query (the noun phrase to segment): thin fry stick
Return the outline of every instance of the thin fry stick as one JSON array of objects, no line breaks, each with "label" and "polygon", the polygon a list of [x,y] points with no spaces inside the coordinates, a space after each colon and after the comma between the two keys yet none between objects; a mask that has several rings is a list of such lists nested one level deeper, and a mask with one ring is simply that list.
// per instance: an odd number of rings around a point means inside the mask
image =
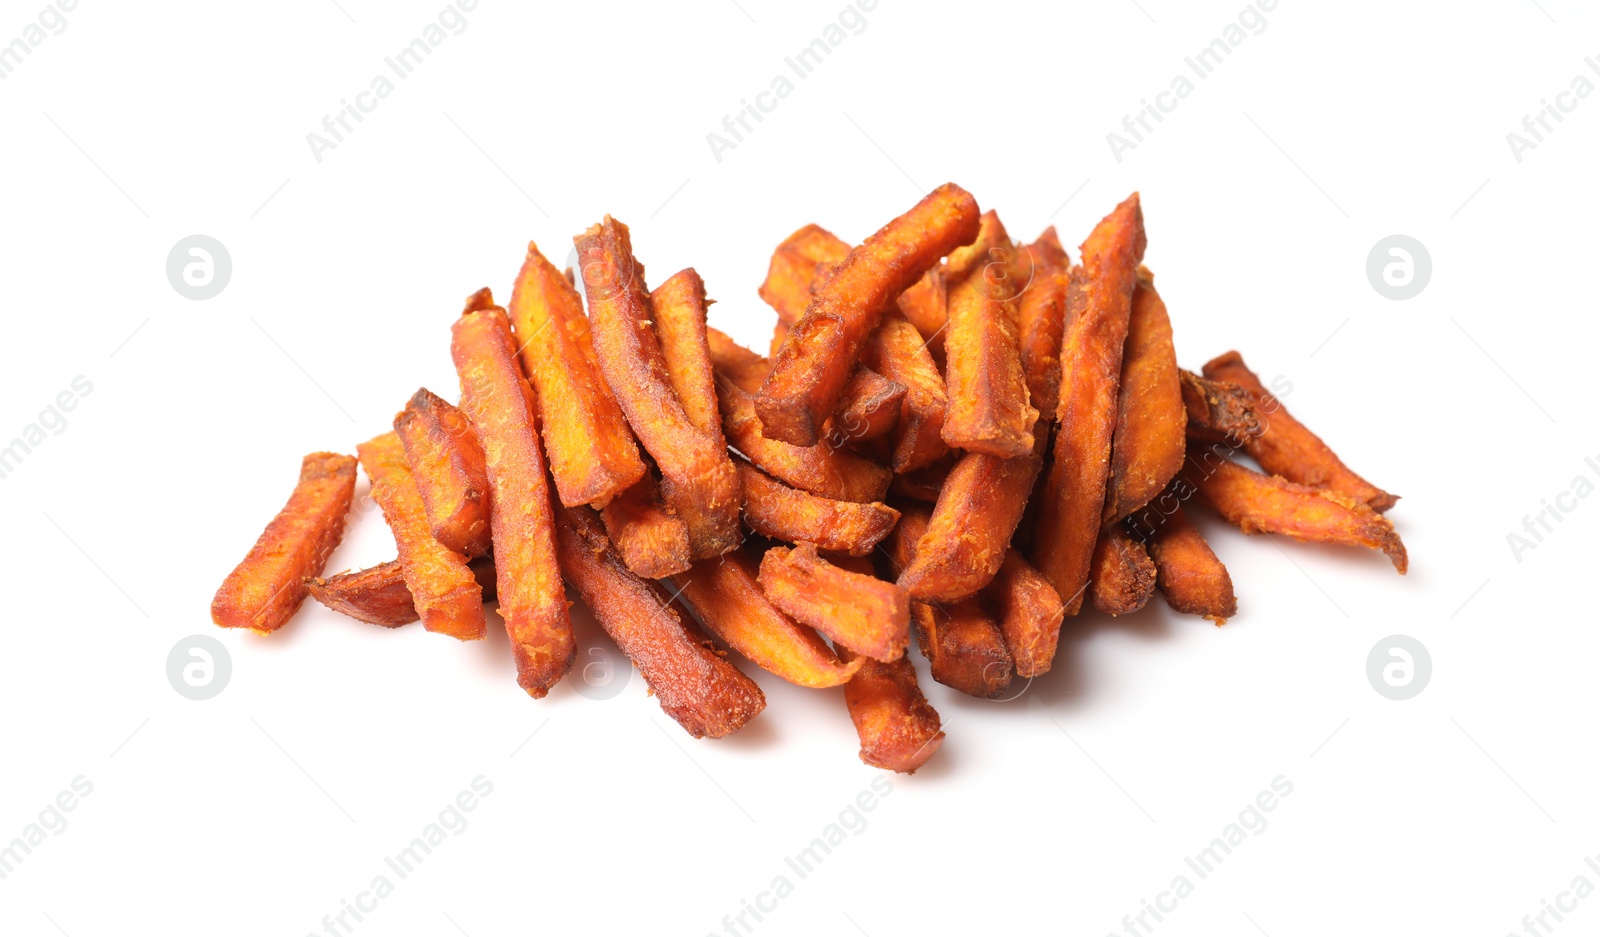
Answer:
[{"label": "thin fry stick", "polygon": [[743,513],[747,524],[756,532],[772,539],[790,543],[811,542],[822,550],[845,552],[855,556],[865,556],[893,529],[900,516],[899,512],[880,502],[861,503],[826,499],[782,484],[749,464],[740,462],[739,467],[744,493]]},{"label": "thin fry stick", "polygon": [[758,578],[764,591],[773,604],[798,621],[817,629],[837,644],[878,660],[895,660],[903,655],[909,640],[909,597],[903,589],[874,577],[840,568],[819,556],[814,545],[802,543],[793,548],[771,547],[761,561]]},{"label": "thin fry stick", "polygon": [[863,363],[907,388],[898,422],[892,434],[893,446],[891,465],[896,473],[910,472],[935,462],[949,451],[942,434],[948,403],[945,383],[925,340],[913,325],[897,312],[885,313],[879,326],[868,338],[860,353]]},{"label": "thin fry stick", "polygon": [[724,378],[717,383],[724,425],[730,443],[760,469],[792,486],[822,497],[843,501],[869,502],[880,501],[888,490],[892,475],[888,469],[841,449],[824,444],[810,447],[792,446],[763,436],[751,396]]},{"label": "thin fry stick", "polygon": [[[307,577],[305,584],[311,596],[330,609],[364,622],[392,628],[420,619],[410,592],[405,583],[402,565],[398,559],[362,570],[340,573],[326,578]],[[469,565],[486,601],[494,599],[495,571],[491,555],[474,558]]]},{"label": "thin fry stick", "polygon": [[1119,384],[1116,427],[1113,439],[1110,472],[1102,522],[1109,525],[1133,513],[1162,491],[1181,466],[1184,458],[1186,418],[1169,317],[1151,277],[1141,277],[1134,291]]},{"label": "thin fry stick", "polygon": [[1199,530],[1189,521],[1181,508],[1175,508],[1155,530],[1146,543],[1156,565],[1157,575],[1156,584],[1170,607],[1181,613],[1201,615],[1220,627],[1238,610],[1230,576]]},{"label": "thin fry stick", "polygon": [[435,538],[448,548],[471,558],[488,553],[491,543],[487,477],[483,450],[466,419],[458,409],[424,388],[418,390],[394,421],[394,428],[399,437]]}]

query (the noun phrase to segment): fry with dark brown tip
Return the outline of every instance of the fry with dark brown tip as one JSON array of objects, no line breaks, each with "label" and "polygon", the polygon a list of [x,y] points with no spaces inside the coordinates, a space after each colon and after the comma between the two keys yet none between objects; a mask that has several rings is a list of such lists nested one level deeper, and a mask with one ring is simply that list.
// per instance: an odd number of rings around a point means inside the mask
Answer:
[{"label": "fry with dark brown tip", "polygon": [[[340,573],[326,578],[309,576],[305,584],[311,596],[328,608],[361,621],[386,627],[393,628],[418,620],[419,616],[409,590],[406,586],[401,562],[397,559],[365,569]],[[486,601],[494,598],[495,570],[491,556],[485,555],[472,560],[469,565]]]},{"label": "fry with dark brown tip", "polygon": [[1113,436],[1110,471],[1102,523],[1109,524],[1124,518],[1160,493],[1180,468],[1184,458],[1187,415],[1183,401],[1169,316],[1151,278],[1146,275],[1135,286],[1119,383],[1116,427]]},{"label": "fry with dark brown tip", "polygon": [[820,631],[835,643],[878,660],[895,660],[903,655],[909,641],[909,595],[900,587],[868,575],[845,570],[820,557],[814,545],[802,543],[793,548],[771,547],[760,563],[758,578],[763,590],[772,603],[791,617]]},{"label": "fry with dark brown tip", "polygon": [[1100,222],[1082,246],[1082,267],[1074,271],[1068,297],[1068,318],[1060,358],[1062,371],[1053,456],[1035,529],[1034,564],[1051,580],[1072,616],[1080,609],[1105,503],[1109,456],[1117,414],[1117,389],[1137,272],[1145,245],[1145,232],[1137,192]]},{"label": "fry with dark brown tip", "polygon": [[1114,525],[1103,530],[1098,540],[1092,567],[1090,591],[1094,606],[1099,610],[1114,617],[1138,611],[1146,604],[1154,591],[1157,571],[1143,544],[1135,538],[1121,525]]},{"label": "fry with dark brown tip", "polygon": [[743,550],[737,550],[716,558],[699,561],[690,571],[673,577],[674,584],[707,629],[760,667],[796,685],[811,688],[826,688],[844,684],[860,669],[866,657],[843,662],[814,629],[797,623],[771,603],[758,582],[756,564]]},{"label": "fry with dark brown tip", "polygon": [[833,413],[866,338],[878,324],[890,302],[954,248],[976,239],[979,213],[971,195],[953,184],[945,184],[856,247],[814,291],[805,314],[792,328],[755,403],[765,435],[796,446],[814,446],[821,438],[824,421]]},{"label": "fry with dark brown tip", "polygon": [[692,562],[687,524],[678,516],[669,512],[662,502],[658,483],[653,475],[648,475],[613,499],[601,511],[603,522],[610,537],[630,570],[644,578],[659,579],[688,570]]},{"label": "fry with dark brown tip", "polygon": [[752,530],[769,538],[789,543],[811,542],[821,550],[844,552],[854,556],[865,556],[893,529],[900,516],[899,512],[880,502],[861,503],[827,499],[784,485],[747,463],[738,464],[743,488],[743,511],[745,520]]},{"label": "fry with dark brown tip", "polygon": [[308,594],[303,580],[320,573],[329,556],[341,540],[355,485],[357,460],[348,456],[318,451],[303,458],[299,478],[287,503],[267,526],[242,562],[229,574],[214,596],[210,611],[215,624],[222,627],[243,627],[264,635],[277,630],[293,615]]},{"label": "fry with dark brown tip", "polygon": [[561,569],[567,581],[579,592],[603,629],[637,667],[665,712],[694,737],[720,738],[738,730],[765,707],[764,694],[752,680],[714,649],[708,636],[671,606],[670,598],[662,587],[631,572],[611,545],[594,511],[588,507],[563,508],[559,534]]},{"label": "fry with dark brown tip", "polygon": [[405,582],[425,629],[464,640],[479,640],[486,636],[486,621],[481,590],[465,556],[436,540],[398,434],[390,432],[358,445],[358,455],[372,485],[372,498],[377,502],[394,535]]},{"label": "fry with dark brown tip", "polygon": [[727,379],[720,379],[718,389],[723,423],[729,442],[760,469],[792,486],[822,497],[843,501],[868,502],[880,501],[887,492],[893,474],[888,469],[843,449],[824,444],[808,447],[793,446],[763,436],[751,396]]},{"label": "fry with dark brown tip", "polygon": [[600,371],[587,318],[579,295],[569,280],[547,260],[531,241],[513,290],[509,312],[522,366],[535,388],[543,440],[558,494],[563,505],[591,504],[601,506],[641,478],[646,470],[632,433],[611,390]]},{"label": "fry with dark brown tip", "polygon": [[1247,438],[1260,432],[1260,426],[1251,395],[1237,384],[1223,381],[1214,381],[1180,368],[1179,376],[1182,396],[1187,415],[1187,434],[1189,438],[1210,442],[1226,442],[1240,444]]},{"label": "fry with dark brown tip", "polygon": [[738,344],[729,336],[715,328],[707,327],[706,332],[711,362],[716,372],[724,375],[748,393],[755,394],[770,371],[770,362],[768,358]]},{"label": "fry with dark brown tip", "polygon": [[777,312],[781,327],[791,327],[802,318],[812,299],[814,284],[818,278],[819,268],[832,269],[850,254],[850,245],[816,224],[808,224],[788,236],[773,253],[766,278],[758,291],[761,298]]},{"label": "fry with dark brown tip", "polygon": [[1041,459],[1030,453],[1017,458],[1002,459],[983,453],[966,453],[957,461],[942,486],[926,533],[919,542],[913,559],[901,572],[897,582],[919,600],[953,602],[975,594],[991,581],[1001,565],[1040,471]]},{"label": "fry with dark brown tip", "polygon": [[435,538],[448,548],[469,557],[484,555],[490,548],[488,486],[484,453],[465,416],[455,407],[424,388],[418,390],[394,421],[394,428],[399,437]]},{"label": "fry with dark brown tip", "polygon": [[879,438],[892,431],[898,423],[904,398],[907,392],[906,386],[877,373],[864,365],[859,365],[844,388],[828,439],[836,444]]},{"label": "fry with dark brown tip", "polygon": [[556,551],[550,485],[536,425],[534,393],[519,368],[508,319],[501,309],[491,308],[466,314],[453,324],[451,350],[461,389],[460,409],[467,417],[485,451],[490,493],[493,551],[496,559],[498,604],[512,645],[520,686],[533,698],[541,698],[570,668],[576,651]]},{"label": "fry with dark brown tip", "polygon": [[983,595],[995,610],[1006,646],[1011,655],[1017,677],[1031,678],[1049,671],[1056,653],[1064,614],[1064,606],[1054,588],[1045,577],[1026,561],[1021,552],[1013,548],[1008,550],[1000,571],[985,589]]},{"label": "fry with dark brown tip", "polygon": [[1350,545],[1382,550],[1401,574],[1407,571],[1407,552],[1392,524],[1366,504],[1331,489],[1315,488],[1260,473],[1228,460],[1226,446],[1192,444],[1181,477],[1198,492],[1198,496],[1225,519],[1247,533],[1283,534],[1302,541]]},{"label": "fry with dark brown tip", "polygon": [[845,701],[861,743],[859,757],[866,764],[902,773],[914,773],[937,751],[945,738],[938,714],[928,702],[918,686],[916,671],[908,658],[888,663],[867,659],[861,670],[844,686]]},{"label": "fry with dark brown tip", "polygon": [[943,377],[921,334],[904,316],[890,311],[863,345],[861,353],[863,363],[907,388],[897,424],[892,434],[893,448],[891,466],[897,474],[910,472],[934,462],[950,451],[941,436],[949,401]]},{"label": "fry with dark brown tip", "polygon": [[1156,566],[1156,584],[1169,606],[1180,613],[1200,615],[1220,626],[1237,613],[1237,605],[1230,576],[1199,530],[1188,520],[1181,507],[1174,507],[1146,540],[1149,553]]},{"label": "fry with dark brown tip", "polygon": [[1337,491],[1382,513],[1394,505],[1399,498],[1376,487],[1349,469],[1317,435],[1296,420],[1275,396],[1270,394],[1236,351],[1229,351],[1207,363],[1203,369],[1204,377],[1238,384],[1250,395],[1260,421],[1260,431],[1243,439],[1245,451],[1267,472],[1303,485]]}]

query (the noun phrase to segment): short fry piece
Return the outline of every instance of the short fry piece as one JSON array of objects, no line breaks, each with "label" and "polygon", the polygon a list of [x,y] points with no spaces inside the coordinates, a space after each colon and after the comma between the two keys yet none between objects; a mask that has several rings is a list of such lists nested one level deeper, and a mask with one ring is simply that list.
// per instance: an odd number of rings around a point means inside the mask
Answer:
[{"label": "short fry piece", "polygon": [[903,655],[909,640],[910,611],[908,594],[896,585],[869,576],[839,568],[820,557],[814,545],[802,543],[793,548],[773,547],[766,552],[759,567],[759,582],[772,603],[795,619],[818,630],[838,644],[877,660],[895,660]]},{"label": "short fry piece", "polygon": [[746,523],[756,532],[770,538],[790,543],[810,542],[822,550],[845,552],[853,556],[865,556],[892,530],[900,516],[899,512],[880,502],[859,503],[827,499],[784,485],[749,464],[740,462],[738,466],[743,487],[743,510]]},{"label": "short fry piece", "polygon": [[691,564],[688,528],[682,518],[668,512],[662,503],[658,483],[652,475],[648,475],[612,500],[600,511],[606,530],[630,570],[646,579],[661,579],[687,570]]},{"label": "short fry piece", "polygon": [[998,626],[978,600],[968,599],[946,606],[914,601],[911,608],[913,625],[916,631],[919,648],[929,661],[931,674],[936,681],[968,695],[983,698],[994,698],[1004,692],[1011,682],[1014,663]]},{"label": "short fry piece", "polygon": [[1101,532],[1094,555],[1090,589],[1095,607],[1106,614],[1117,616],[1138,611],[1147,603],[1155,588],[1157,570],[1143,544],[1120,525],[1114,525]]},{"label": "short fry piece", "polygon": [[905,385],[885,377],[862,365],[857,367],[846,385],[835,416],[830,441],[846,442],[874,439],[889,433],[898,424],[903,400],[907,392]]},{"label": "short fry piece", "polygon": [[892,476],[888,469],[844,450],[823,444],[809,447],[794,446],[764,437],[751,396],[725,378],[717,384],[723,422],[729,442],[760,469],[792,486],[822,497],[843,501],[869,502],[880,501],[887,492]]},{"label": "short fry piece", "polygon": [[972,596],[988,584],[999,570],[1040,471],[1041,459],[1030,453],[1009,460],[978,452],[967,452],[954,464],[941,489],[928,528],[917,546],[914,559],[900,572],[898,583],[919,600],[953,602]]},{"label": "short fry piece", "polygon": [[435,538],[448,548],[469,557],[484,555],[490,550],[488,487],[484,453],[465,416],[455,407],[424,388],[418,390],[401,413],[395,417],[394,424]]},{"label": "short fry piece", "polygon": [[1015,548],[1008,550],[999,572],[983,593],[998,615],[1000,629],[1012,658],[1017,676],[1027,678],[1038,676],[1049,671],[1056,653],[1064,614],[1064,606],[1054,588],[1045,577],[1028,562]]},{"label": "short fry piece", "polygon": [[275,632],[293,615],[308,593],[303,580],[318,574],[341,539],[355,484],[357,461],[349,456],[320,452],[303,457],[298,483],[286,504],[267,526],[243,561],[230,573],[216,593],[211,606],[212,621],[219,626],[248,628],[260,634]]},{"label": "short fry piece", "polygon": [[1182,396],[1170,321],[1166,308],[1149,277],[1142,277],[1135,288],[1119,383],[1116,427],[1113,437],[1109,480],[1102,521],[1107,524],[1123,519],[1159,494],[1181,467],[1184,457],[1187,416]]},{"label": "short fry piece", "polygon": [[821,268],[832,269],[850,254],[850,245],[816,224],[809,224],[789,235],[776,249],[771,259],[767,276],[758,293],[777,312],[781,327],[791,327],[802,318],[812,299],[813,288]]},{"label": "short fry piece", "polygon": [[750,394],[756,393],[770,370],[770,362],[768,358],[738,344],[729,336],[715,328],[707,327],[706,332],[711,362],[716,372],[725,375],[737,385]]},{"label": "short fry piece", "polygon": [[910,472],[936,461],[949,452],[942,435],[948,404],[948,397],[943,377],[921,334],[905,317],[890,311],[862,346],[861,359],[863,363],[907,388],[898,421],[892,435],[894,449],[890,463],[896,473]]},{"label": "short fry piece", "polygon": [[1238,444],[1248,437],[1260,433],[1260,426],[1252,396],[1244,388],[1232,382],[1214,381],[1180,368],[1179,376],[1182,396],[1187,415],[1187,433],[1189,438],[1212,442],[1227,442]]},{"label": "short fry piece", "polygon": [[928,703],[918,685],[915,668],[907,658],[889,664],[868,659],[861,669],[845,686],[845,700],[861,743],[860,758],[866,764],[903,773],[914,773],[937,751],[945,738],[937,712]]},{"label": "short fry piece", "polygon": [[1220,627],[1238,611],[1230,575],[1197,528],[1189,521],[1181,508],[1175,508],[1147,539],[1147,545],[1157,571],[1156,585],[1172,608],[1180,613],[1201,615]]},{"label": "short fry piece", "polygon": [[[304,582],[311,596],[330,609],[361,621],[391,628],[417,621],[419,617],[410,592],[406,586],[401,562],[397,559],[362,570],[340,573],[327,578],[311,577]],[[495,571],[491,555],[474,558],[469,565],[487,601],[494,597]]]}]

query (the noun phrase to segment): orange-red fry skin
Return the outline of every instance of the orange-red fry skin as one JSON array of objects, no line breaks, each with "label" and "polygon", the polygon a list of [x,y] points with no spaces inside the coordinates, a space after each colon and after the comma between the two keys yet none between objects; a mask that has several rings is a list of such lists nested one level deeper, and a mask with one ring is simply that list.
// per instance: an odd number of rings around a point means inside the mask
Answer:
[{"label": "orange-red fry skin", "polygon": [[892,476],[889,469],[847,451],[824,444],[810,447],[791,446],[764,436],[750,396],[728,380],[719,380],[718,387],[722,416],[729,443],[763,471],[792,486],[822,497],[843,501],[869,502],[880,501],[887,492]]},{"label": "orange-red fry skin", "polygon": [[831,441],[848,442],[875,439],[891,432],[898,423],[902,405],[907,389],[903,384],[885,377],[862,364],[856,368],[845,388],[829,436]]},{"label": "orange-red fry skin", "polygon": [[492,289],[486,286],[469,295],[464,303],[463,314],[490,308],[497,308],[493,298]]},{"label": "orange-red fry skin", "polygon": [[912,602],[911,611],[919,647],[930,664],[930,672],[935,681],[972,696],[992,699],[1003,693],[1010,684],[1013,672],[1013,661],[999,626],[976,599],[968,599],[946,606],[938,606],[921,602]]},{"label": "orange-red fry skin", "polygon": [[1111,442],[1117,415],[1117,388],[1137,272],[1146,241],[1137,192],[1099,223],[1081,249],[1083,266],[1074,270],[1068,296],[1068,318],[1060,358],[1062,368],[1054,448],[1035,531],[1032,561],[1053,583],[1066,605],[1068,615],[1075,615],[1081,606],[1104,508]]},{"label": "orange-red fry skin", "polygon": [[1066,314],[1066,300],[1070,275],[1070,261],[1053,228],[1047,229],[1034,244],[1025,249],[1031,261],[1032,277],[1017,300],[1019,324],[1019,352],[1031,403],[1041,414],[1035,428],[1035,435],[1040,438],[1040,447],[1036,449],[1041,455],[1055,417],[1060,388],[1060,354]]},{"label": "orange-red fry skin", "polygon": [[1200,615],[1220,626],[1236,614],[1237,606],[1230,576],[1199,530],[1188,520],[1181,508],[1174,508],[1154,530],[1146,541],[1149,553],[1156,566],[1156,584],[1169,606],[1180,613]]},{"label": "orange-red fry skin", "polygon": [[811,542],[821,550],[844,552],[854,556],[866,556],[893,529],[900,516],[899,512],[880,502],[861,503],[826,499],[783,484],[750,465],[742,462],[738,464],[743,487],[745,521],[755,532],[772,539],[789,543]]},{"label": "orange-red fry skin", "polygon": [[661,489],[667,504],[689,525],[692,552],[700,556],[716,555],[738,545],[739,481],[720,435],[703,430],[686,408],[673,383],[667,359],[653,324],[654,309],[642,281],[642,270],[634,258],[627,227],[608,216],[574,240],[581,259],[595,350],[600,367],[631,427],[662,473]]},{"label": "orange-red fry skin", "polygon": [[888,663],[863,658],[866,662],[844,688],[845,701],[861,743],[859,756],[865,764],[902,773],[914,773],[939,749],[945,737],[938,714],[927,701],[918,684],[915,668],[907,658]]},{"label": "orange-red fry skin", "polygon": [[511,641],[520,686],[533,698],[541,698],[570,669],[576,650],[556,552],[552,494],[538,435],[533,391],[519,369],[508,318],[497,308],[465,314],[452,325],[452,357],[460,380],[462,412],[466,414],[484,448],[490,489],[491,523],[499,608]]},{"label": "orange-red fry skin", "polygon": [[787,237],[776,249],[771,259],[767,276],[758,293],[777,312],[780,326],[789,327],[801,319],[810,303],[819,267],[833,268],[850,254],[850,245],[816,224],[808,224]]},{"label": "orange-red fry skin", "polygon": [[977,238],[978,208],[971,195],[953,184],[945,184],[855,248],[814,291],[805,315],[793,326],[755,403],[766,435],[797,446],[815,445],[821,438],[824,421],[832,415],[864,343],[894,299],[954,248]]},{"label": "orange-red fry skin", "polygon": [[945,482],[956,461],[952,456],[904,474],[897,474],[891,484],[891,493],[897,496],[931,504],[936,503]]},{"label": "orange-red fry skin", "polygon": [[358,446],[360,461],[372,484],[372,494],[394,534],[403,575],[417,612],[427,630],[466,640],[478,640],[487,636],[482,592],[465,556],[436,540],[398,435],[390,431]]},{"label": "orange-red fry skin", "polygon": [[941,437],[949,401],[943,377],[921,334],[904,316],[890,311],[860,350],[862,362],[884,376],[905,386],[907,390],[902,402],[900,415],[892,436],[894,446],[891,465],[896,473],[910,472],[941,459],[950,450]]},{"label": "orange-red fry skin", "polygon": [[744,551],[734,551],[723,556],[697,562],[690,571],[673,577],[673,583],[707,629],[760,667],[796,685],[811,688],[824,688],[843,685],[860,669],[866,658],[843,662],[814,629],[797,623],[770,603],[758,581],[756,564]]},{"label": "orange-red fry skin", "polygon": [[1191,444],[1181,477],[1200,499],[1246,533],[1283,534],[1302,541],[1350,545],[1382,550],[1401,574],[1407,571],[1407,552],[1391,522],[1362,502],[1330,489],[1314,488],[1257,472],[1227,459],[1228,446]]},{"label": "orange-red fry skin", "polygon": [[1041,459],[1031,453],[1006,460],[982,453],[967,452],[954,464],[941,489],[927,530],[918,543],[914,559],[899,575],[898,582],[920,601],[954,602],[973,595],[989,583],[999,570],[1040,470]]},{"label": "orange-red fry skin", "polygon": [[1187,415],[1187,434],[1189,438],[1212,442],[1226,441],[1240,445],[1247,438],[1260,432],[1260,421],[1256,413],[1252,395],[1238,384],[1224,381],[1214,381],[1180,368],[1180,388]]},{"label": "orange-red fry skin", "polygon": [[1349,469],[1319,437],[1295,419],[1276,397],[1270,394],[1236,351],[1230,351],[1207,363],[1202,370],[1206,378],[1238,384],[1249,394],[1259,419],[1259,432],[1243,437],[1245,451],[1267,472],[1300,484],[1337,491],[1382,513],[1394,505],[1399,498],[1376,487]]},{"label": "orange-red fry skin", "polygon": [[1122,525],[1113,525],[1103,530],[1097,544],[1092,566],[1090,592],[1095,607],[1102,612],[1114,616],[1132,613],[1142,608],[1148,601],[1155,589],[1157,569],[1142,543],[1131,535]]},{"label": "orange-red fry skin", "polygon": [[920,333],[928,350],[941,370],[943,366],[945,337],[944,332],[948,315],[948,297],[943,272],[938,266],[926,271],[923,277],[900,294],[896,302],[899,311]]},{"label": "orange-red fry skin", "polygon": [[706,331],[711,361],[716,372],[725,375],[736,384],[750,394],[756,393],[770,370],[770,359],[735,343],[732,338],[717,329],[708,327]]},{"label": "orange-red fry skin", "polygon": [[908,594],[897,586],[868,575],[845,570],[820,557],[814,545],[801,543],[793,548],[771,547],[760,563],[758,578],[763,590],[774,605],[798,621],[817,629],[837,644],[878,660],[893,660],[903,656],[909,640],[910,615]]},{"label": "orange-red fry skin", "polygon": [[[391,628],[417,621],[419,617],[410,592],[405,583],[402,565],[398,559],[361,570],[340,573],[326,578],[309,576],[305,583],[311,596],[330,609],[361,621]],[[486,601],[494,598],[495,571],[491,555],[484,555],[471,560],[469,565]]]},{"label": "orange-red fry skin", "polygon": [[[769,342],[769,359],[768,374],[770,374],[770,360],[775,360],[787,338],[789,328],[781,322],[775,323],[773,334]],[[753,395],[759,392],[759,385],[755,390],[749,392]],[[764,384],[765,375],[762,380]]]},{"label": "orange-red fry skin", "polygon": [[242,562],[228,575],[213,599],[211,610],[214,623],[222,627],[243,627],[264,635],[277,630],[293,615],[308,594],[303,580],[320,573],[327,559],[341,540],[355,485],[357,460],[348,456],[321,452],[308,455],[302,461],[299,479],[287,503],[270,522]]},{"label": "orange-red fry skin", "polygon": [[1187,419],[1167,310],[1151,280],[1141,278],[1134,292],[1119,384],[1116,427],[1113,437],[1110,472],[1102,522],[1109,525],[1133,513],[1161,492],[1183,464]]},{"label": "orange-red fry skin", "polygon": [[401,441],[435,538],[448,548],[469,557],[488,554],[491,544],[487,478],[484,453],[465,416],[455,407],[424,388],[420,388],[394,420],[394,428]]},{"label": "orange-red fry skin", "polygon": [[758,686],[714,648],[708,636],[674,608],[662,587],[631,572],[611,545],[594,511],[588,507],[563,508],[559,534],[562,573],[583,599],[607,634],[637,667],[665,712],[694,737],[720,738],[738,730],[765,707],[764,695]]},{"label": "orange-red fry skin", "polygon": [[640,479],[647,472],[634,437],[611,390],[600,371],[587,318],[579,295],[568,279],[547,260],[531,241],[513,290],[509,312],[522,366],[535,388],[545,448],[560,499],[564,505],[591,504],[600,506]]},{"label": "orange-red fry skin", "polygon": [[606,530],[630,570],[643,578],[658,579],[683,572],[692,564],[688,528],[682,518],[669,512],[662,503],[658,484],[654,476],[648,475],[613,499],[600,511]]},{"label": "orange-red fry skin", "polygon": [[984,596],[995,610],[1006,646],[1011,654],[1017,676],[1027,678],[1038,676],[1050,670],[1056,653],[1065,608],[1053,586],[1015,549],[1009,549],[997,575],[985,589]]}]

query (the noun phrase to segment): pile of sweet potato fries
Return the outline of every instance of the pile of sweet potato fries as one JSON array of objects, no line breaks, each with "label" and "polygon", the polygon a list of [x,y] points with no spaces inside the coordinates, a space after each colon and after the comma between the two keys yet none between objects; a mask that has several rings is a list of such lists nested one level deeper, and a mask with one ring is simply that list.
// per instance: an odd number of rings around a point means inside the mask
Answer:
[{"label": "pile of sweet potato fries", "polygon": [[[387,432],[357,446],[357,456],[309,454],[290,500],[216,594],[211,611],[217,625],[276,632],[310,594],[340,613],[390,628],[420,619],[425,629],[468,641],[486,637],[485,600],[498,601],[524,691],[541,698],[571,669],[576,652],[566,589],[573,589],[640,672],[666,712],[696,738],[731,734],[764,709],[765,695],[717,643],[800,687],[841,687],[867,763],[907,773],[924,764],[945,737],[906,654],[913,634],[936,682],[986,698],[1050,670],[1063,621],[1088,602],[1111,616],[1137,611],[1159,590],[1171,608],[1221,624],[1236,611],[1231,577],[1185,512],[1192,498],[1246,532],[1381,549],[1403,574],[1407,554],[1385,512],[1397,500],[1358,476],[1272,396],[1235,351],[1214,358],[1197,374],[1178,368],[1167,311],[1142,260],[1147,242],[1137,193],[1094,227],[1074,264],[1052,229],[1022,246],[962,188],[946,183],[856,247],[811,224],[779,244],[759,294],[778,314],[769,358],[708,327],[706,285],[688,268],[648,290],[626,226],[608,216],[575,239],[581,270],[559,270],[531,243],[505,309],[483,288],[450,327],[459,404],[419,389]],[[369,569],[320,576],[343,532],[360,462],[397,544],[398,559]]]}]

